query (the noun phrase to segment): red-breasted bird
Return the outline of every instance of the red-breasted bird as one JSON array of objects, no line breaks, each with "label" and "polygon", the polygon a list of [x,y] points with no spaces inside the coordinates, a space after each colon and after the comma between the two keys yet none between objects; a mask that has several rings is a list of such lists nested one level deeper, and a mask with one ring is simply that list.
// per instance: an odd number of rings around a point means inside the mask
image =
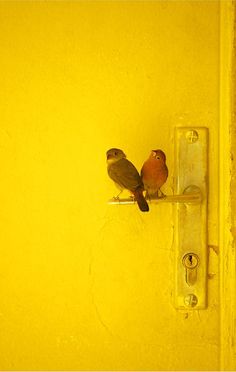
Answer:
[{"label": "red-breasted bird", "polygon": [[106,155],[107,159],[107,168],[108,174],[112,180],[113,180],[120,190],[126,189],[130,191],[134,196],[135,200],[136,200],[140,210],[144,212],[149,211],[149,206],[143,195],[144,188],[143,183],[139,174],[137,170],[133,164],[126,158],[126,156],[122,150],[116,148],[112,148],[107,151]]},{"label": "red-breasted bird", "polygon": [[145,191],[146,189],[146,198],[150,199],[154,198],[158,198],[158,194],[159,190],[163,196],[163,194],[160,189],[167,179],[168,175],[168,169],[166,165],[166,158],[165,154],[162,150],[158,149],[159,150],[152,150],[149,158],[145,161],[141,170],[141,176],[144,186]]}]

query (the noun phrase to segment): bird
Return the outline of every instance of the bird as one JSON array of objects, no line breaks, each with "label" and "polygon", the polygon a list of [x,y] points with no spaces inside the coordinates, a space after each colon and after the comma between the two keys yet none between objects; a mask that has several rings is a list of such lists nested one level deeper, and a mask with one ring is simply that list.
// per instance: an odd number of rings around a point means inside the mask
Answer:
[{"label": "bird", "polygon": [[141,178],[144,185],[144,189],[146,190],[146,199],[154,199],[159,197],[159,191],[161,192],[161,196],[165,196],[160,189],[166,181],[168,177],[168,169],[166,163],[166,155],[162,150],[158,149],[156,150],[152,150],[150,155],[148,159],[144,163],[141,170]]},{"label": "bird", "polygon": [[115,148],[111,148],[106,152],[107,164],[107,169],[109,177],[112,179],[121,191],[125,189],[129,190],[133,195],[135,200],[136,200],[140,210],[143,212],[149,211],[149,207],[147,202],[144,197],[143,193],[144,189],[144,186],[138,171],[134,165],[127,159],[125,153],[120,149]]}]

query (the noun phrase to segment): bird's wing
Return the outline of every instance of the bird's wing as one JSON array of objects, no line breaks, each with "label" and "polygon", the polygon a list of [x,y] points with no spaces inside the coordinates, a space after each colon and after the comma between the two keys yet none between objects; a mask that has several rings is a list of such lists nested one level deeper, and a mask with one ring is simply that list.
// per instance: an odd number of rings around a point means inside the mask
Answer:
[{"label": "bird's wing", "polygon": [[128,160],[124,158],[123,158],[118,161],[110,165],[110,166],[108,170],[109,175],[112,179],[112,180],[123,188],[125,188],[131,191],[135,191],[138,187],[142,187],[143,185],[141,179],[137,170],[133,164]]}]

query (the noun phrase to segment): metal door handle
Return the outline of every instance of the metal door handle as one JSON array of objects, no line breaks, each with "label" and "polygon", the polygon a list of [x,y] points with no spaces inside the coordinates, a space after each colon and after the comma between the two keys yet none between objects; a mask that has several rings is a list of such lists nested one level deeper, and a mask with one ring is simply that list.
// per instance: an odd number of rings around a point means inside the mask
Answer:
[{"label": "metal door handle", "polygon": [[[165,196],[158,198],[150,200],[152,204],[167,203],[185,203],[189,204],[194,203],[194,204],[199,203],[201,203],[202,199],[202,194],[199,188],[195,186],[190,186],[185,189],[183,193],[184,194],[174,195],[163,195]],[[109,200],[108,199],[108,204],[115,205],[126,205],[135,204],[136,202],[133,197],[127,198],[118,198],[115,197]]]}]

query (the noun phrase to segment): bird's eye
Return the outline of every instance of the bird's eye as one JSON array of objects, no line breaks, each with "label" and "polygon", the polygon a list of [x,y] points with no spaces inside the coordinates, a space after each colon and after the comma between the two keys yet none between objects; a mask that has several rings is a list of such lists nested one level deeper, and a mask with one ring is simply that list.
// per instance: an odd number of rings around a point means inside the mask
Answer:
[{"label": "bird's eye", "polygon": [[156,156],[156,159],[160,160],[160,156]]},{"label": "bird's eye", "polygon": [[117,152],[114,152],[115,157],[117,154]]}]

